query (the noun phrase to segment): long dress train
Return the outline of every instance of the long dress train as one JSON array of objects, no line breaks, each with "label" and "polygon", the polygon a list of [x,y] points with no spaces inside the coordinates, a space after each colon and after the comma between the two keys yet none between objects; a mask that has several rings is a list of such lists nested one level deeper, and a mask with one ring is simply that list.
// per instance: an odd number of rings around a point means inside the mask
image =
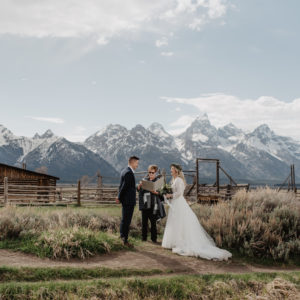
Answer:
[{"label": "long dress train", "polygon": [[173,195],[173,199],[170,200],[168,216],[162,243],[162,247],[170,249],[175,253],[186,256],[194,256],[212,260],[227,260],[233,255],[226,250],[221,249],[216,246],[212,238],[207,233],[199,222],[197,217],[186,201],[183,195],[185,186],[184,182],[181,178],[177,177],[172,184]]}]

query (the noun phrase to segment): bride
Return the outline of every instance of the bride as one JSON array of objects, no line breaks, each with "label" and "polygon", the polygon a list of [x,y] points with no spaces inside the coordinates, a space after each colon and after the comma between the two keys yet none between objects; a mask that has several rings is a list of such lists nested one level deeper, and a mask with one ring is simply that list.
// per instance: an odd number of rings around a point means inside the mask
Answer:
[{"label": "bride", "polygon": [[169,210],[162,243],[162,247],[170,249],[175,253],[186,256],[194,256],[211,260],[227,260],[233,255],[226,250],[221,249],[215,246],[213,239],[209,236],[198,220],[196,216],[186,201],[183,195],[186,183],[184,177],[181,166],[176,164],[171,164],[172,186],[173,194],[167,194],[166,196],[169,200]]}]

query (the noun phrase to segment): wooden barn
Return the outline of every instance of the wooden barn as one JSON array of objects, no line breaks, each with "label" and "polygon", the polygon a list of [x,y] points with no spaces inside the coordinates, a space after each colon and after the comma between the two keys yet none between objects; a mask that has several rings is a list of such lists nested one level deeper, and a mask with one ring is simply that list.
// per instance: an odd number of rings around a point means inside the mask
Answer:
[{"label": "wooden barn", "polygon": [[54,176],[49,175],[28,170],[24,168],[20,168],[0,163],[0,198],[4,198],[4,202],[19,202],[23,203],[35,201],[55,201],[56,183],[59,178]]}]

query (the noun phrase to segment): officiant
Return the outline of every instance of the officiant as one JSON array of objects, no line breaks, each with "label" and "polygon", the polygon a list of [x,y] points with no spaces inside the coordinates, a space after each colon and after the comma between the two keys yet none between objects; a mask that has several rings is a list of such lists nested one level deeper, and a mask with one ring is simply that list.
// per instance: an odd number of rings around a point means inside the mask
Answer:
[{"label": "officiant", "polygon": [[[156,190],[150,192],[142,188],[142,183],[138,184],[139,198],[139,209],[142,214],[142,240],[145,241],[147,240],[148,230],[148,224],[150,220],[151,226],[151,238],[152,242],[157,243],[157,228],[156,224],[158,220],[165,217],[166,215],[163,204],[162,203],[163,199]],[[154,182],[160,178],[157,175],[158,167],[155,165],[150,165],[148,168],[148,174],[143,180],[151,181]]]}]

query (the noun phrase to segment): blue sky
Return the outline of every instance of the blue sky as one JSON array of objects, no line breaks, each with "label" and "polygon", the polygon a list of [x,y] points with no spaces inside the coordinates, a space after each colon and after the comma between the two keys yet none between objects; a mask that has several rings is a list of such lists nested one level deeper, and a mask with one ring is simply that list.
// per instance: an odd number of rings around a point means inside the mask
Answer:
[{"label": "blue sky", "polygon": [[0,122],[18,135],[32,136],[36,132],[41,133],[50,127],[56,133],[75,141],[80,141],[110,123],[118,123],[130,128],[139,123],[147,127],[153,122],[161,122],[169,132],[176,134],[184,130],[197,115],[207,113],[212,123],[218,127],[232,122],[245,130],[251,130],[263,123],[268,123],[277,134],[288,135],[300,140],[300,98],[299,83],[300,23],[299,18],[300,2],[296,0],[241,0],[237,1],[207,0],[152,0],[103,1],[89,0],[85,1],[73,0],[17,1],[2,0],[0,6]]}]

